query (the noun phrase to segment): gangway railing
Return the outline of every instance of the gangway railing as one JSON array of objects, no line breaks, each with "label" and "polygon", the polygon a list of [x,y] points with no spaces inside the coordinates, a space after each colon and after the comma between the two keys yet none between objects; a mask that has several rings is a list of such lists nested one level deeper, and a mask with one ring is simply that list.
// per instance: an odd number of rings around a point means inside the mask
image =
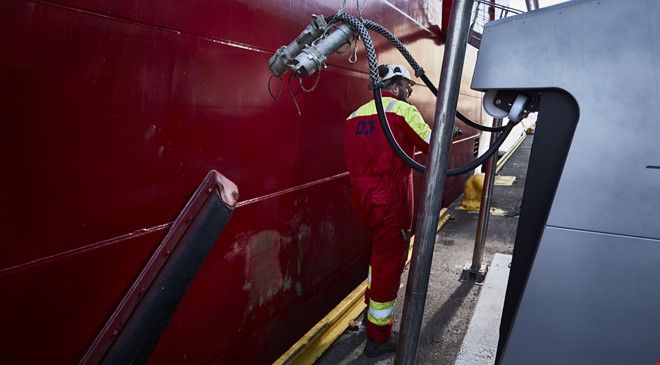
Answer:
[{"label": "gangway railing", "polygon": [[489,0],[475,0],[473,7],[473,10],[469,33],[468,43],[476,48],[479,48],[483,33],[484,26],[488,21],[495,20],[523,13],[524,11],[513,8],[496,3]]}]

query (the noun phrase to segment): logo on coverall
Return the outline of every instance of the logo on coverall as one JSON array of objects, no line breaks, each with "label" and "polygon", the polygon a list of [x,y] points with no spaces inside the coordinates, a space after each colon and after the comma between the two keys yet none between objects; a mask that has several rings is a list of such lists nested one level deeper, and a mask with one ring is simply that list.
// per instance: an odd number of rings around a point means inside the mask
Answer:
[{"label": "logo on coverall", "polygon": [[358,122],[356,131],[356,135],[363,135],[361,134],[367,135],[371,134],[375,128],[375,120],[371,120],[371,121]]}]

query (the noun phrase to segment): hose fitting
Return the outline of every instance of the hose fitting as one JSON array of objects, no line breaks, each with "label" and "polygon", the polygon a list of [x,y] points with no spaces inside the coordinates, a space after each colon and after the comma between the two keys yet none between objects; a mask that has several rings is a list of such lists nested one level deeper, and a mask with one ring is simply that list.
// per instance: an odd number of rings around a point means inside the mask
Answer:
[{"label": "hose fitting", "polygon": [[306,28],[298,37],[287,46],[281,46],[269,60],[269,68],[273,76],[279,77],[288,71],[291,67],[290,65],[294,58],[305,48],[321,36],[325,31],[327,27],[327,23],[322,15],[313,15],[313,19]]},{"label": "hose fitting", "polygon": [[339,50],[343,45],[352,43],[357,37],[356,31],[347,24],[341,24],[331,33],[317,43],[313,43],[305,47],[294,59],[291,64],[293,76],[298,77],[304,76],[308,77],[321,68],[325,68],[325,62],[328,57]]}]

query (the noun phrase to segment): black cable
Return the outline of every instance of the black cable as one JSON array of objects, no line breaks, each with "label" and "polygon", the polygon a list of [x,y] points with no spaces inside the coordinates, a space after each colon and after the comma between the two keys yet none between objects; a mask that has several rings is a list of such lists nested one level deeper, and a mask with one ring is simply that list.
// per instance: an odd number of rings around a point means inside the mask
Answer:
[{"label": "black cable", "polygon": [[457,118],[469,126],[482,131],[491,132],[501,132],[505,130],[506,126],[496,127],[490,127],[479,124],[472,121],[457,111]]},{"label": "black cable", "polygon": [[377,69],[377,60],[374,47],[370,37],[362,21],[359,20],[346,13],[340,13],[326,18],[326,22],[330,23],[338,19],[346,23],[356,29],[360,35],[365,46],[369,67],[371,80],[372,82],[370,86],[373,90],[375,103],[380,124],[386,138],[395,154],[414,170],[424,173],[426,168],[414,160],[404,152],[398,144],[393,135],[383,107],[381,90],[385,85],[380,81]]},{"label": "black cable", "polygon": [[[456,111],[456,117],[463,122],[468,125],[474,128],[482,131],[491,132],[502,132],[507,126],[495,127],[490,127],[482,125],[471,120],[458,111]],[[423,80],[425,84],[433,94],[437,97],[437,89],[428,78],[424,73],[419,76]]]},{"label": "black cable", "polygon": [[461,167],[452,169],[448,169],[446,175],[449,176],[457,176],[468,172],[476,168],[482,164],[496,152],[508,136],[512,129],[515,123],[509,123],[505,128],[505,130],[501,133],[493,144],[486,152],[470,163]]},{"label": "black cable", "polygon": [[[383,107],[381,90],[385,85],[378,80],[377,61],[373,44],[365,26],[366,25],[382,34],[395,45],[414,69],[417,76],[421,78],[437,98],[437,89],[427,77],[423,69],[416,62],[398,39],[389,31],[376,23],[366,20],[361,21],[343,12],[326,18],[326,22],[330,23],[338,19],[352,26],[357,30],[365,46],[370,72],[371,84],[374,94],[374,99],[380,124],[385,136],[393,151],[410,167],[419,172],[425,173],[426,167],[420,164],[405,153],[398,144],[393,135]],[[504,131],[484,154],[465,166],[447,170],[447,176],[456,176],[471,171],[483,163],[495,153],[516,123],[509,123],[504,127],[494,128],[488,127],[472,122],[476,129],[487,128],[494,132]],[[459,118],[468,119],[458,112]]]},{"label": "black cable", "polygon": [[410,167],[418,172],[425,173],[426,169],[424,165],[422,165],[413,159],[401,149],[394,137],[391,130],[384,111],[381,92],[380,88],[378,88],[373,90],[375,103],[381,127],[388,142],[395,153]]},{"label": "black cable", "polygon": [[276,76],[271,75],[271,76],[268,81],[268,89],[269,93],[274,100],[274,105],[273,103],[274,106],[277,102],[281,93],[283,86],[283,81],[281,77],[275,77],[280,80],[280,87],[278,91],[277,95],[274,95],[271,89],[271,80]]},{"label": "black cable", "polygon": [[[365,27],[368,29],[373,30],[381,34],[395,46],[410,65],[414,71],[416,76],[422,79],[431,92],[437,97],[437,89],[426,75],[424,69],[420,66],[402,43],[388,30],[379,24],[376,23],[369,20],[364,20]],[[490,132],[500,132],[504,130],[505,126],[499,127],[488,127],[472,121],[468,118],[458,111],[456,111],[456,117],[466,124],[478,130]]]},{"label": "black cable", "polygon": [[[510,132],[515,123],[510,123],[506,126],[498,127],[490,127],[475,123],[458,111],[456,111],[457,118],[473,128],[483,131],[494,132],[503,132],[492,146],[482,155],[469,164],[459,168],[451,169],[447,170],[447,176],[456,176],[470,171],[482,164],[497,151]],[[416,61],[401,42],[388,30],[380,25],[369,20],[364,20],[365,28],[376,31],[382,35],[394,45],[408,62],[415,72],[416,76],[421,78],[430,91],[437,97],[437,89],[426,75],[424,70]],[[424,170],[418,169],[416,171],[425,171],[425,167],[421,165]],[[413,160],[415,164],[419,164]]]},{"label": "black cable", "polygon": [[376,53],[369,35],[363,23],[359,20],[347,13],[342,12],[325,18],[327,23],[329,24],[337,20],[340,20],[354,28],[358,33],[362,39],[367,56],[369,66],[370,76],[372,83],[372,87],[383,87],[379,79],[377,68],[377,62]]}]

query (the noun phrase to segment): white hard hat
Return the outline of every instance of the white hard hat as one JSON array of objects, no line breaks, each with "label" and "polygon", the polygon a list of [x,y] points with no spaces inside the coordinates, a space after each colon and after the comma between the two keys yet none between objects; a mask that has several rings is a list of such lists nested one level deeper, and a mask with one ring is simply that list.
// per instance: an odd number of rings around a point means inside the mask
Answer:
[{"label": "white hard hat", "polygon": [[381,77],[381,81],[384,82],[396,76],[399,76],[408,80],[411,86],[416,85],[416,82],[412,79],[410,74],[406,67],[400,64],[391,64],[389,65],[382,65],[378,67],[379,75]]}]

